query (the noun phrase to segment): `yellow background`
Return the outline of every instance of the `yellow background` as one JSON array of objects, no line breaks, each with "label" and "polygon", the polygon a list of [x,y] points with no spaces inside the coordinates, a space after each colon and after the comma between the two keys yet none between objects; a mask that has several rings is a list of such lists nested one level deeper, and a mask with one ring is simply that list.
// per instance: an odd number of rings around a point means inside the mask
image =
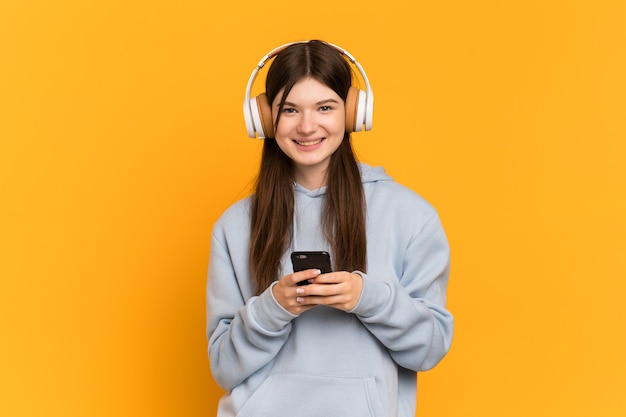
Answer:
[{"label": "yellow background", "polygon": [[245,84],[255,64],[268,50],[289,41],[320,37],[346,48],[364,65],[377,96],[373,131],[354,135],[361,160],[385,166],[395,179],[422,194],[439,209],[451,242],[453,261],[448,303],[457,320],[453,350],[437,369],[420,375],[418,416],[499,416],[626,416],[626,301],[626,80],[626,2],[601,0],[306,2],[135,1],[1,0],[0,9],[0,416],[213,416],[220,391],[210,377],[204,331],[204,291],[211,225],[227,206],[248,194],[262,144],[246,137],[241,108]]}]

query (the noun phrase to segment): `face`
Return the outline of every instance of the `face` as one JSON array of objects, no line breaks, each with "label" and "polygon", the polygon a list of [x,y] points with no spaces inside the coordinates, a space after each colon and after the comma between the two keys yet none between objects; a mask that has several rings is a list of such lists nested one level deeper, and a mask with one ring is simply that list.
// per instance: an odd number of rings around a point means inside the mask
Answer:
[{"label": "face", "polygon": [[[332,89],[312,78],[304,78],[295,84],[287,96],[274,137],[282,151],[294,162],[296,181],[311,190],[325,184],[325,176],[331,156],[338,148],[343,140],[345,129],[345,103]],[[276,120],[282,93],[277,96],[272,104],[272,112]]]}]

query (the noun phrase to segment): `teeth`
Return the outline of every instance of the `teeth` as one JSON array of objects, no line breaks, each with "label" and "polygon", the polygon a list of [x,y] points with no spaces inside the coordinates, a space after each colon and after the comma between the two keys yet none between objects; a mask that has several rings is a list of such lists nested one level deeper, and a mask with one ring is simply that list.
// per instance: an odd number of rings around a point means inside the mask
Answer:
[{"label": "teeth", "polygon": [[318,139],[320,140],[302,142],[300,141],[296,141],[297,144],[303,146],[307,147],[308,146],[312,146],[318,144],[322,141],[322,139]]}]

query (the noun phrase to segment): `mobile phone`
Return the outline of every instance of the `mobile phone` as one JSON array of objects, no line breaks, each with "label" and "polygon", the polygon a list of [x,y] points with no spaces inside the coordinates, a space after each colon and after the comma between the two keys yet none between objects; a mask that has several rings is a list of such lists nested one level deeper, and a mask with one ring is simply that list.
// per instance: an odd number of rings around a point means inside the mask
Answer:
[{"label": "mobile phone", "polygon": [[[332,272],[331,261],[329,253],[325,251],[298,251],[290,253],[294,272],[310,269],[319,269],[323,273],[327,273]],[[307,285],[309,281],[304,280],[297,283],[297,285]]]}]

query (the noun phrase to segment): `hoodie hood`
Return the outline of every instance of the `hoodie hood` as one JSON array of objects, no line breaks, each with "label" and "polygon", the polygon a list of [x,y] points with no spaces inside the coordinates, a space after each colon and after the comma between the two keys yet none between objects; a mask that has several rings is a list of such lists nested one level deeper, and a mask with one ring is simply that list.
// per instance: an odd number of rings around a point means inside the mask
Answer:
[{"label": "hoodie hood", "polygon": [[[373,183],[381,181],[393,181],[392,177],[387,174],[383,167],[378,166],[374,167],[364,163],[359,163],[359,168],[360,168],[362,184],[364,185],[369,183]],[[325,186],[314,190],[310,190],[296,183],[295,188],[296,195],[303,195],[312,198],[321,197],[326,194],[327,187]]]},{"label": "hoodie hood", "polygon": [[379,166],[375,167],[362,163],[359,164],[361,172],[362,182],[364,184],[382,181],[393,181],[392,177],[387,174],[383,167]]}]

